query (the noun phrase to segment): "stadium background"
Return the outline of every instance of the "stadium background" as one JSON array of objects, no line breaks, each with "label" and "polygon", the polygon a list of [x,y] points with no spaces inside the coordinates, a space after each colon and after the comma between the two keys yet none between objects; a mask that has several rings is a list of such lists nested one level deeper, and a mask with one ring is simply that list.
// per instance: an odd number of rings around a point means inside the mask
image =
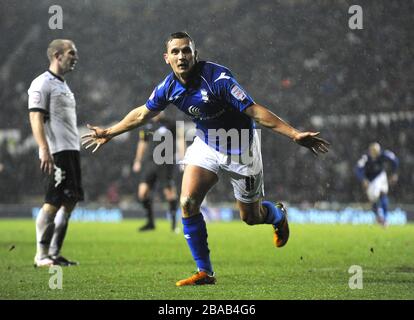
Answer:
[{"label": "stadium background", "polygon": [[[28,208],[41,205],[43,193],[42,177],[38,167],[37,150],[31,135],[27,109],[27,90],[32,79],[47,68],[46,46],[54,38],[69,38],[75,40],[80,56],[76,71],[67,76],[67,80],[77,99],[79,127],[83,133],[86,123],[107,125],[122,118],[133,105],[144,103],[154,87],[171,70],[162,60],[165,38],[173,31],[186,30],[194,37],[201,59],[211,60],[229,67],[239,81],[255,100],[265,105],[298,128],[321,131],[321,135],[332,143],[332,152],[318,159],[285,138],[265,131],[262,137],[266,192],[269,198],[287,201],[301,207],[341,207],[355,203],[365,203],[365,197],[353,172],[353,167],[370,142],[376,141],[395,152],[400,159],[399,182],[391,191],[391,208],[401,207],[411,216],[413,212],[414,150],[412,137],[414,120],[414,77],[412,17],[414,6],[412,1],[373,2],[361,1],[364,14],[363,30],[351,30],[348,25],[350,1],[263,1],[255,2],[244,0],[212,1],[134,1],[84,0],[54,1],[0,0],[0,40],[0,201],[2,214],[9,216],[30,215]],[[137,135],[135,131],[107,146],[96,156],[82,150],[83,181],[87,201],[83,204],[123,209],[135,212],[141,210],[135,201],[136,177],[131,170]],[[231,184],[225,179],[217,185],[209,196],[209,202],[216,205],[232,202]],[[63,30],[49,30],[49,7],[55,4],[63,7]],[[186,119],[171,106],[166,114],[179,120]]]}]

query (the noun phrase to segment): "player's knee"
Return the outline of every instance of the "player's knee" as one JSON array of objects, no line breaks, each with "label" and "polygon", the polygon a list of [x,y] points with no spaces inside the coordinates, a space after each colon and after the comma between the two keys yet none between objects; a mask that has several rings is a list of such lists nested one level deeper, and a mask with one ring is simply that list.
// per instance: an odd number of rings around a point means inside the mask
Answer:
[{"label": "player's knee", "polygon": [[256,225],[264,222],[261,221],[259,214],[257,212],[253,210],[241,210],[240,212],[240,216],[243,222],[244,222],[249,225]]},{"label": "player's knee", "polygon": [[248,211],[242,211],[240,212],[240,216],[242,220],[242,221],[249,225],[255,225],[260,223],[260,222],[257,215],[254,214],[254,212]]},{"label": "player's knee", "polygon": [[242,217],[242,221],[246,223],[248,225],[253,225],[255,224],[253,220],[254,219],[252,219],[249,217]]},{"label": "player's knee", "polygon": [[257,219],[255,217],[247,216],[243,216],[241,217],[243,222],[244,222],[248,225],[254,225],[258,224]]},{"label": "player's knee", "polygon": [[180,205],[182,209],[184,214],[189,215],[194,215],[198,213],[199,213],[200,205],[196,198],[189,196],[181,196],[180,199]]},{"label": "player's knee", "polygon": [[56,206],[48,203],[45,203],[42,208],[43,212],[47,213],[48,214],[55,215],[57,212],[59,208],[59,207]]},{"label": "player's knee", "polygon": [[74,209],[76,206],[77,202],[71,201],[72,202],[67,202],[61,205],[64,207],[65,211],[66,212],[70,214]]},{"label": "player's knee", "polygon": [[137,196],[140,201],[142,201],[150,197],[150,185],[146,183],[140,183],[138,187],[137,194]]}]

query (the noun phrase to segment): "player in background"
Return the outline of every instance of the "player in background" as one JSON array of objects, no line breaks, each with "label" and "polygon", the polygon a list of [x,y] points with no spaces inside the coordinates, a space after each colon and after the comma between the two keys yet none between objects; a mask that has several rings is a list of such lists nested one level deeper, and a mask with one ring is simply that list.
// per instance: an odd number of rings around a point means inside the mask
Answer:
[{"label": "player in background", "polygon": [[[140,181],[137,192],[138,199],[146,211],[147,223],[137,230],[142,231],[154,230],[155,226],[153,208],[152,194],[157,183],[161,185],[165,199],[169,202],[169,213],[171,220],[171,230],[177,233],[176,218],[176,213],[178,206],[178,201],[175,178],[174,176],[176,172],[177,167],[174,163],[174,159],[170,159],[169,164],[158,165],[153,161],[154,149],[159,143],[159,141],[154,141],[153,137],[157,134],[162,137],[165,133],[171,133],[175,142],[176,140],[176,127],[175,122],[166,118],[163,112],[161,112],[139,130],[139,140],[137,146],[136,153],[133,165],[133,171],[140,174]],[[175,145],[171,154],[174,158],[176,149]]]},{"label": "player in background", "polygon": [[[382,150],[380,144],[376,142],[369,144],[368,153],[361,157],[357,163],[356,172],[358,178],[362,184],[362,187],[366,194],[368,199],[372,205],[372,209],[375,214],[378,223],[384,226],[387,226],[387,219],[389,200],[387,195],[389,190],[387,175],[385,169],[385,163],[387,162],[391,163],[391,167],[392,173],[390,179],[390,183],[393,185],[397,183],[398,179],[397,170],[399,165],[399,161],[395,154],[388,150]],[[380,213],[380,207],[382,210],[382,216]]]},{"label": "player in background", "polygon": [[65,258],[60,254],[68,226],[70,216],[77,202],[83,199],[83,192],[81,180],[80,157],[80,143],[77,125],[76,102],[73,94],[64,78],[67,73],[73,71],[78,60],[78,52],[72,40],[55,39],[48,45],[47,55],[50,62],[49,69],[33,80],[28,91],[28,105],[32,132],[39,149],[40,169],[46,174],[45,183],[45,200],[36,220],[36,233],[37,249],[34,261],[35,266],[40,267],[55,265],[69,266],[79,264]]},{"label": "player in background", "polygon": [[[228,68],[206,61],[198,61],[195,43],[186,32],[178,32],[170,35],[166,42],[165,63],[171,66],[172,71],[154,90],[145,104],[130,111],[122,121],[107,129],[87,125],[92,132],[83,136],[83,145],[96,151],[115,136],[143,125],[172,103],[196,123],[197,133],[193,143],[187,150],[183,161],[185,165],[180,198],[184,236],[197,266],[198,272],[189,278],[178,281],[176,286],[214,284],[216,280],[211,261],[207,238],[206,224],[200,210],[200,206],[206,195],[218,180],[218,173],[223,173],[230,177],[241,219],[249,225],[268,224],[272,226],[274,231],[273,238],[276,247],[282,247],[287,243],[289,236],[289,229],[286,210],[283,204],[264,200],[263,169],[259,134],[255,128],[255,122],[275,132],[288,137],[298,144],[308,148],[315,154],[327,152],[329,143],[318,137],[316,132],[302,132],[292,127],[265,107],[256,103],[240,86]],[[229,139],[216,134],[218,130],[235,133],[235,139]]]}]

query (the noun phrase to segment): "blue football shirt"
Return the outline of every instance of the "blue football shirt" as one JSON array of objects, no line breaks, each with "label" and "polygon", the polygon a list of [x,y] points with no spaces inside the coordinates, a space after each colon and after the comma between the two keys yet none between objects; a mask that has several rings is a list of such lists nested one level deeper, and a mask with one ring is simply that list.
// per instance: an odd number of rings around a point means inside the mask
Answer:
[{"label": "blue football shirt", "polygon": [[393,173],[396,173],[399,165],[399,160],[393,152],[389,150],[383,150],[379,156],[375,160],[368,154],[364,154],[358,162],[356,168],[356,172],[357,176],[361,181],[366,178],[370,181],[374,180],[379,174],[385,170],[385,164],[387,161],[391,163],[391,169]]},{"label": "blue football shirt", "polygon": [[[201,61],[194,66],[194,77],[188,86],[183,85],[175,76],[172,71],[154,90],[145,105],[148,109],[154,111],[163,111],[170,103],[189,116],[196,125],[197,135],[206,143],[217,150],[229,154],[240,154],[250,145],[255,124],[253,120],[243,112],[247,108],[255,102],[238,83],[228,68],[211,62]],[[238,137],[232,140],[228,137]],[[224,129],[226,134],[222,135]]]}]

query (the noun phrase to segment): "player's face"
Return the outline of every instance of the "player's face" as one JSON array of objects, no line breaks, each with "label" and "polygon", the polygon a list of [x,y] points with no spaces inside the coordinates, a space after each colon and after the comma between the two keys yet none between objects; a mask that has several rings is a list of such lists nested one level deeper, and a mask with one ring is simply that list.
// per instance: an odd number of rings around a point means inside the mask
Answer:
[{"label": "player's face", "polygon": [[375,159],[380,155],[381,151],[381,149],[379,145],[377,144],[373,144],[369,146],[369,154],[371,157],[371,158]]},{"label": "player's face", "polygon": [[63,74],[74,70],[74,69],[79,57],[78,56],[77,50],[74,44],[68,44],[65,48],[63,54],[59,55],[58,59],[59,63],[59,66],[62,71]]},{"label": "player's face", "polygon": [[168,44],[167,53],[164,54],[164,58],[166,63],[170,65],[174,73],[179,77],[185,78],[189,74],[196,62],[196,57],[197,53],[195,49],[194,44],[187,38],[180,39],[172,39]]}]

